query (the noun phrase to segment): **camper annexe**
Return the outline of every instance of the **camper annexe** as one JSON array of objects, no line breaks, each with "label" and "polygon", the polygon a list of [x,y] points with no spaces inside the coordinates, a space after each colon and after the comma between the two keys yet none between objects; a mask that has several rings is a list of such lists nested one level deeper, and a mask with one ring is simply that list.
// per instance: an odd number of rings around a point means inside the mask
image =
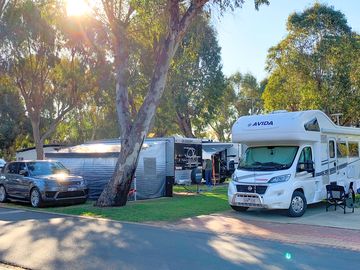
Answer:
[{"label": "camper annexe", "polygon": [[344,186],[346,191],[352,181],[356,189],[360,188],[360,162],[359,153],[360,129],[335,125],[326,114],[317,110],[311,111],[287,112],[282,111],[277,113],[240,117],[233,126],[232,131],[233,142],[245,144],[247,149],[243,158],[233,175],[228,191],[228,198],[230,206],[237,211],[244,211],[251,207],[274,209],[288,209],[289,216],[302,216],[308,204],[319,202],[326,198],[326,185],[333,183]]}]

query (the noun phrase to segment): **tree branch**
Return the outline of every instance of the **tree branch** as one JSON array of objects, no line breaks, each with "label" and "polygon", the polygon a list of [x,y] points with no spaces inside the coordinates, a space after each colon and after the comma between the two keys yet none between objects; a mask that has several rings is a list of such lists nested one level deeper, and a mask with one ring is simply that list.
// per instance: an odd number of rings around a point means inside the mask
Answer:
[{"label": "tree branch", "polygon": [[48,129],[41,137],[41,142],[43,143],[45,140],[47,138],[54,132],[57,126],[66,114],[73,109],[76,105],[77,104],[72,104],[60,113],[56,119],[52,122]]},{"label": "tree branch", "polygon": [[188,8],[182,17],[179,23],[178,30],[178,42],[180,42],[184,36],[187,30],[191,23],[199,12],[201,11],[204,6],[209,0],[193,0]]}]

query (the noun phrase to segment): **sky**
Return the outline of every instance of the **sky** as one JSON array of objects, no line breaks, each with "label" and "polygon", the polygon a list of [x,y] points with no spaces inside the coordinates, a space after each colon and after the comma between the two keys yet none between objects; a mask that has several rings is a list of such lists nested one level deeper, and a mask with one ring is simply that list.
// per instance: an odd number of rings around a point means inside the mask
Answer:
[{"label": "sky", "polygon": [[347,19],[348,23],[352,30],[360,33],[360,0],[321,0],[317,1],[313,0],[270,0],[270,6],[262,5],[258,11],[255,10],[253,0],[246,0],[242,9],[238,9],[233,12],[228,12],[221,17],[214,15],[213,23],[218,33],[218,40],[222,50],[223,73],[228,77],[238,71],[242,73],[250,72],[260,81],[268,76],[264,68],[268,49],[281,41],[286,35],[286,22],[289,15],[294,12],[300,12],[307,8],[312,6],[315,2],[324,3],[335,8],[343,13]]}]

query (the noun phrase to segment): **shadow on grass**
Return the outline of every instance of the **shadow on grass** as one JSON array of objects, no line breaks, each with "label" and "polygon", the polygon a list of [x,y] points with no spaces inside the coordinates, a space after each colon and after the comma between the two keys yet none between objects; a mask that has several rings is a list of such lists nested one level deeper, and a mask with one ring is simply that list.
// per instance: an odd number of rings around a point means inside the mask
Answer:
[{"label": "shadow on grass", "polygon": [[[215,187],[211,192],[191,193],[174,193],[174,196],[170,198],[162,198],[147,200],[130,202],[124,207],[112,207],[100,208],[94,206],[94,201],[89,201],[85,204],[81,204],[68,206],[52,207],[48,207],[36,209],[42,211],[47,212],[94,217],[98,217],[120,221],[141,222],[174,221],[184,218],[210,214],[225,211],[230,209],[227,200],[227,186]],[[29,208],[29,204],[19,203],[9,203],[11,207]]]}]

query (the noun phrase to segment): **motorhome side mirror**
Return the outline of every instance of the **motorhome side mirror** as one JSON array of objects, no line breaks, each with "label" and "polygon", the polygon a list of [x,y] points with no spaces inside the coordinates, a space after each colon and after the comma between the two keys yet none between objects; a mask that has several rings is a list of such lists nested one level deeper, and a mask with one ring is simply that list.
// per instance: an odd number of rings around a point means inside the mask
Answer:
[{"label": "motorhome side mirror", "polygon": [[297,166],[297,172],[301,172],[306,171],[310,173],[314,173],[315,171],[314,166],[314,162],[312,161],[309,161],[305,162],[299,162]]},{"label": "motorhome side mirror", "polygon": [[26,170],[20,170],[19,174],[26,177],[27,176],[29,175],[28,171]]}]

